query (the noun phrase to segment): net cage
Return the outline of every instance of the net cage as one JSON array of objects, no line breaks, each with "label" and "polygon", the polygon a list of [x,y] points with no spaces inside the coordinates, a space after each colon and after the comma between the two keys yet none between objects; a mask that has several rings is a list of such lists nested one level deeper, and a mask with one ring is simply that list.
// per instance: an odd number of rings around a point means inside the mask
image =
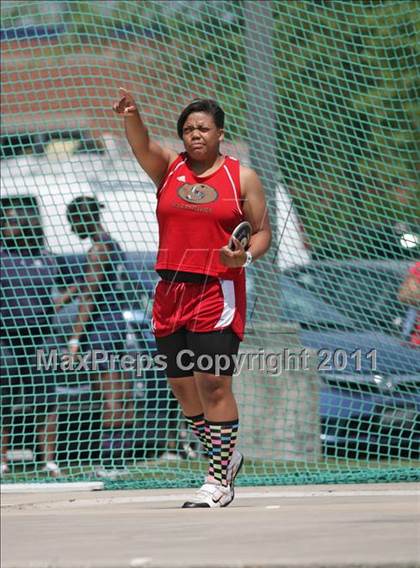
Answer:
[{"label": "net cage", "polygon": [[[189,429],[158,363],[150,322],[153,293],[157,280],[154,264],[158,243],[155,186],[134,158],[124,134],[123,120],[111,111],[121,86],[132,93],[154,140],[181,152],[175,126],[180,112],[193,98],[215,98],[227,114],[222,151],[257,171],[265,188],[274,241],[268,253],[247,270],[247,335],[240,349],[234,387],[240,413],[239,447],[247,457],[239,485],[418,480],[420,384],[418,324],[419,243],[418,190],[418,56],[419,9],[416,1],[182,1],[2,1],[1,6],[2,106],[1,161],[1,314],[2,475],[9,481],[74,481],[103,478],[108,487],[173,487],[199,483],[208,466],[205,450]],[[99,217],[110,245],[94,266],[102,280],[86,324],[91,332],[76,360],[65,358],[87,284],[89,239],[81,239],[70,229],[68,205],[77,198],[86,205],[78,221],[87,225]],[[407,277],[417,290],[411,298],[402,293]]]}]

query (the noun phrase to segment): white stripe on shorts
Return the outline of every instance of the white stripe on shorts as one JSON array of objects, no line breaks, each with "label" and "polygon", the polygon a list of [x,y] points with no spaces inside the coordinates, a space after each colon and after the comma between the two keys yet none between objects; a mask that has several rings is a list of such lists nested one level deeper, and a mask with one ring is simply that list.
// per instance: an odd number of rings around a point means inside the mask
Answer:
[{"label": "white stripe on shorts", "polygon": [[219,280],[221,287],[223,295],[224,301],[224,305],[222,313],[219,321],[215,324],[214,329],[228,327],[232,322],[234,318],[236,309],[235,293],[234,286],[234,282],[231,280]]}]

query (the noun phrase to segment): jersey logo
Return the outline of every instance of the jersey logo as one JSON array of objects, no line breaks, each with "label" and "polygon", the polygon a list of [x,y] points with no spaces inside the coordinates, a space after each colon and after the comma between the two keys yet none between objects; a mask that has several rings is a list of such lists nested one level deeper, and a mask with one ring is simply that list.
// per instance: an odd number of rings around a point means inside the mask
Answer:
[{"label": "jersey logo", "polygon": [[178,177],[177,176],[177,181],[184,182],[186,182],[186,178],[185,175],[183,175]]},{"label": "jersey logo", "polygon": [[216,190],[212,187],[204,184],[190,184],[186,183],[178,188],[177,192],[179,197],[185,201],[189,203],[196,203],[205,204],[210,203],[218,199],[218,194]]}]

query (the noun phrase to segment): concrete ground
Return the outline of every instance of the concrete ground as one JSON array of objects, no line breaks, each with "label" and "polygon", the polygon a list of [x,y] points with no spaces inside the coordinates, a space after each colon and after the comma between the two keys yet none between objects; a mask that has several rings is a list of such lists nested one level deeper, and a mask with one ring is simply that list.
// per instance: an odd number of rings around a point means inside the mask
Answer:
[{"label": "concrete ground", "polygon": [[184,489],[177,490],[105,491],[85,493],[62,493],[2,494],[2,568],[67,568],[206,567],[210,568],[305,567],[420,567],[420,484],[397,484],[239,488],[234,503],[226,509],[183,510],[178,507],[191,493]]}]

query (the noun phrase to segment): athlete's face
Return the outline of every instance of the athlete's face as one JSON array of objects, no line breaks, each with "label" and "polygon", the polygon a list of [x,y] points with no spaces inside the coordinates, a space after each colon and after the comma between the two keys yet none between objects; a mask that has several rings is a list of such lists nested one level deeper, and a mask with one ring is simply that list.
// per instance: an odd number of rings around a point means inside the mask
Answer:
[{"label": "athlete's face", "polygon": [[183,140],[186,151],[194,160],[202,160],[213,154],[217,154],[219,150],[219,145],[225,135],[223,129],[217,127],[212,116],[204,112],[194,112],[189,115],[186,120],[183,127]]}]

